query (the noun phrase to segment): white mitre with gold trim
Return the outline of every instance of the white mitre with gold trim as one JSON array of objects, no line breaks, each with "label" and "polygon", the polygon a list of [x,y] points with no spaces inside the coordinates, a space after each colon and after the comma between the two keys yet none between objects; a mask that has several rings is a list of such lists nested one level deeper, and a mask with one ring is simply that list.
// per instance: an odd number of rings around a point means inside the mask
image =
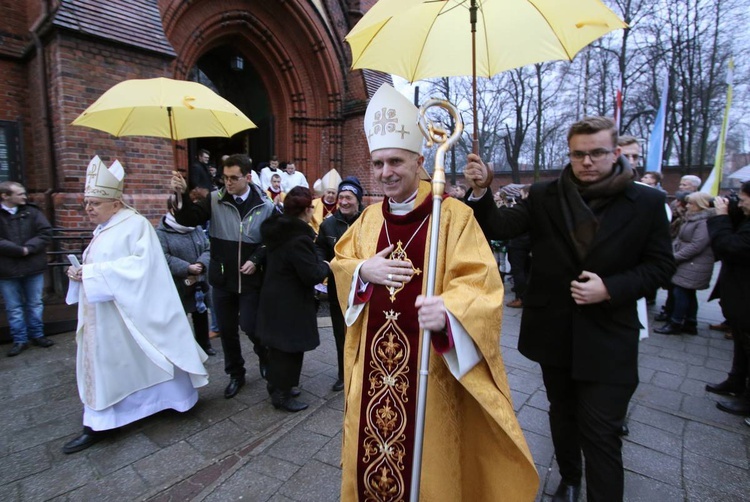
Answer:
[{"label": "white mitre with gold trim", "polygon": [[370,152],[386,148],[399,148],[422,155],[423,136],[418,126],[418,118],[419,110],[403,95],[387,84],[383,84],[373,96],[370,101],[366,110],[364,122],[364,128],[367,138]]},{"label": "white mitre with gold trim", "polygon": [[97,155],[89,163],[86,173],[86,178],[84,194],[85,197],[94,197],[112,199],[117,199],[121,198],[123,191],[125,173],[121,164],[116,159],[109,168],[102,162]]},{"label": "white mitre with gold trim", "polygon": [[321,182],[321,190],[324,192],[330,189],[337,190],[340,183],[341,183],[342,179],[336,169],[332,169],[322,177]]}]

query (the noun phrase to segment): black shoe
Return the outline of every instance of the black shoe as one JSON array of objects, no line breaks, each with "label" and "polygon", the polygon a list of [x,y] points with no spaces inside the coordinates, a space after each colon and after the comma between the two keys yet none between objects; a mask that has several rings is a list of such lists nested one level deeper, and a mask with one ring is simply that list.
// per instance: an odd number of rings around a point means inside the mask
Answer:
[{"label": "black shoe", "polygon": [[[291,397],[297,397],[301,395],[301,391],[298,387],[294,386],[296,387],[292,387],[289,393]],[[274,392],[274,388],[272,384],[267,382],[267,386],[266,386],[268,394],[272,396]]]},{"label": "black shoe", "polygon": [[624,422],[621,427],[620,431],[618,431],[618,434],[621,436],[628,436],[629,434],[629,428],[626,422]]},{"label": "black shoe", "polygon": [[271,396],[272,404],[276,409],[282,409],[291,412],[298,412],[308,408],[309,405],[298,400],[292,397],[290,393],[278,390],[274,390]]},{"label": "black shoe", "polygon": [[562,481],[561,481],[552,499],[553,502],[575,502],[578,500],[580,492],[580,485],[570,485]]},{"label": "black shoe", "polygon": [[208,347],[203,349],[205,353],[209,356],[214,356],[218,353],[210,346]]},{"label": "black shoe", "polygon": [[230,378],[230,382],[226,388],[225,387],[224,396],[227,400],[236,396],[240,389],[245,383],[245,376],[237,378]]},{"label": "black shoe", "polygon": [[654,331],[656,333],[670,335],[674,335],[681,334],[683,330],[683,325],[672,322],[669,322],[660,328],[655,328]]},{"label": "black shoe", "polygon": [[682,333],[692,335],[697,335],[698,333],[697,326],[697,322],[695,321],[685,321],[685,322],[682,328]]},{"label": "black shoe", "polygon": [[91,428],[84,426],[83,431],[79,436],[65,444],[62,448],[62,452],[65,454],[72,454],[81,451],[90,447],[101,440],[106,435],[102,432],[93,431]]},{"label": "black shoe", "polygon": [[739,382],[733,382],[728,379],[717,384],[706,384],[705,389],[706,391],[721,395],[732,396],[738,396],[742,395],[745,391],[745,386],[740,384]]},{"label": "black shoe", "polygon": [[720,410],[735,415],[746,416],[750,415],[750,400],[746,398],[740,398],[740,399],[729,401],[720,401],[716,403],[716,407]]},{"label": "black shoe", "polygon": [[30,341],[33,345],[41,347],[46,348],[50,347],[54,345],[53,341],[46,337],[42,336],[43,337],[34,338],[30,338]]},{"label": "black shoe", "polygon": [[28,348],[28,344],[26,343],[14,343],[10,350],[8,351],[7,356],[8,357],[13,357],[19,355],[20,353]]},{"label": "black shoe", "polygon": [[332,391],[336,392],[340,391],[344,389],[344,383],[342,379],[338,379],[333,385],[332,387]]},{"label": "black shoe", "polygon": [[668,314],[664,312],[661,312],[655,316],[654,319],[655,321],[660,322],[664,322],[669,320],[669,316]]}]

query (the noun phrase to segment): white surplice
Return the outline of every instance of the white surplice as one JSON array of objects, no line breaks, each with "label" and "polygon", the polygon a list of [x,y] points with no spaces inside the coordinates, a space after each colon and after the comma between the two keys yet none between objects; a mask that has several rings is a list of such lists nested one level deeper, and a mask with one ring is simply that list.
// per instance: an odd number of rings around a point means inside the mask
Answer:
[{"label": "white surplice", "polygon": [[73,301],[78,285],[77,374],[79,394],[84,404],[84,425],[100,430],[121,426],[167,408],[185,411],[197,402],[196,388],[208,384],[208,375],[203,365],[207,357],[195,341],[175,287],[155,231],[148,220],[129,208],[124,208],[95,230],[91,243],[84,253],[82,286],[72,282],[68,300]]}]

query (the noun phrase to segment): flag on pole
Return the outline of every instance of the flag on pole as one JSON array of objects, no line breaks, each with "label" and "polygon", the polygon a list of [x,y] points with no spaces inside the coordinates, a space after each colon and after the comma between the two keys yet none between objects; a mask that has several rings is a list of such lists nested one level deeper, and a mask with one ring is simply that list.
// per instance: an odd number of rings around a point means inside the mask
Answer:
[{"label": "flag on pole", "polygon": [[668,73],[665,77],[662,91],[660,104],[650,135],[649,140],[648,155],[646,161],[646,170],[661,172],[664,146],[664,138],[666,118],[666,108],[668,95],[669,81]]},{"label": "flag on pole", "polygon": [[616,129],[619,133],[621,125],[622,103],[622,74],[619,74],[616,83],[617,88],[615,89],[614,100],[614,118]]},{"label": "flag on pole", "polygon": [[715,161],[714,166],[708,178],[700,190],[713,196],[718,196],[723,174],[723,167],[725,152],[726,133],[728,126],[728,121],[732,98],[733,90],[733,75],[734,67],[733,58],[730,58],[726,79],[727,89],[727,96],[723,119],[717,146]]}]

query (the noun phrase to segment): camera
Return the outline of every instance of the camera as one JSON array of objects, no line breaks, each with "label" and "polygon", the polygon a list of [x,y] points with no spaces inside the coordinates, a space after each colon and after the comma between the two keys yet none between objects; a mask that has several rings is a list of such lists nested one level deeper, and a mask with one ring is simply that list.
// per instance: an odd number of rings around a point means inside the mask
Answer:
[{"label": "camera", "polygon": [[740,199],[737,191],[733,190],[726,196],[727,202],[728,216],[729,216],[733,226],[736,229],[743,220],[745,216],[742,210],[739,206]]}]

